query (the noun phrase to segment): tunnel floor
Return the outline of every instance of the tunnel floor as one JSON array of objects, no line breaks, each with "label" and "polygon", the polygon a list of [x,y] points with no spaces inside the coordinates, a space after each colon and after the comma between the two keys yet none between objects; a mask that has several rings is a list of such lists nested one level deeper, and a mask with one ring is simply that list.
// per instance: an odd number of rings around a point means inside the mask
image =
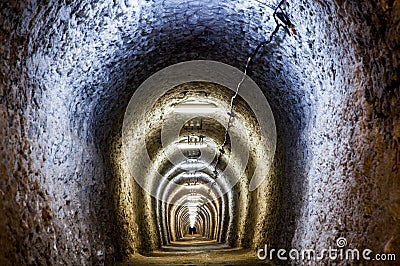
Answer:
[{"label": "tunnel floor", "polygon": [[163,246],[162,249],[164,251],[175,252],[196,251],[217,250],[222,249],[226,249],[229,247],[228,246],[217,242],[214,240],[210,240],[206,238],[199,235],[188,235],[175,242],[171,242],[171,244],[167,246]]},{"label": "tunnel floor", "polygon": [[179,240],[171,243],[171,245],[163,246],[161,250],[152,252],[146,256],[138,254],[133,255],[126,261],[119,265],[226,265],[273,265],[265,261],[258,260],[255,253],[243,248],[232,248],[227,245],[219,243],[214,240],[207,239],[198,235],[188,235]]}]

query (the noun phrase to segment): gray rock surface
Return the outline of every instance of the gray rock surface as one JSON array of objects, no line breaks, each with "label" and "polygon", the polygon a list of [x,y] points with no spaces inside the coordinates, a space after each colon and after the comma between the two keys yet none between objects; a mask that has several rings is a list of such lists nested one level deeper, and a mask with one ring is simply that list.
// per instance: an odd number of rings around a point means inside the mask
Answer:
[{"label": "gray rock surface", "polygon": [[[147,78],[160,69],[178,62],[199,59],[215,60],[243,69],[247,58],[258,44],[266,39],[274,27],[271,9],[257,1],[151,1],[137,0],[25,1],[0,2],[0,265],[49,264],[79,265],[111,263],[133,252],[154,250],[160,245],[151,206],[143,206],[145,195],[135,183],[124,182],[125,174],[121,166],[120,135],[124,111],[135,89]],[[274,113],[278,135],[277,151],[268,184],[251,193],[244,236],[230,236],[239,239],[237,245],[257,249],[267,243],[279,248],[326,248],[336,245],[336,238],[344,236],[352,248],[369,248],[377,252],[396,252],[399,256],[400,216],[400,106],[399,76],[400,1],[292,0],[282,5],[296,27],[297,35],[290,36],[281,31],[270,45],[260,51],[252,65],[250,75],[263,91]]]}]

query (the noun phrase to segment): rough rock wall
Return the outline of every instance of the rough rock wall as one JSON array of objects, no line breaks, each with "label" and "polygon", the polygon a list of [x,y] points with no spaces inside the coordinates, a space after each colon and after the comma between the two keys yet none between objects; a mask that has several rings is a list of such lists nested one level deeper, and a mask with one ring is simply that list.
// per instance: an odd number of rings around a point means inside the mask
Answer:
[{"label": "rough rock wall", "polygon": [[[2,189],[4,196],[1,206],[1,264],[76,264],[99,263],[106,259],[106,255],[115,253],[110,231],[113,213],[110,200],[112,196],[107,185],[108,179],[103,167],[106,160],[96,144],[96,132],[93,127],[93,107],[98,96],[93,83],[102,81],[94,77],[90,78],[87,65],[96,69],[96,62],[101,61],[92,51],[83,52],[71,39],[80,37],[71,30],[74,19],[70,19],[68,10],[56,4],[48,7],[37,2],[21,3],[1,3],[1,43],[2,62],[1,67],[2,115],[4,115],[2,137],[2,150],[5,158],[2,162]],[[78,58],[89,59],[86,63]]]},{"label": "rough rock wall", "polygon": [[[399,175],[398,167],[399,101],[399,1],[364,2],[339,1],[331,4],[322,4],[313,10],[298,8],[299,15],[304,18],[304,12],[314,12],[314,19],[322,24],[321,35],[313,41],[311,55],[315,62],[319,62],[315,76],[310,72],[310,82],[315,83],[316,90],[312,95],[312,118],[303,134],[307,142],[307,159],[309,170],[306,180],[307,192],[305,196],[301,219],[298,223],[293,245],[299,248],[312,248],[319,250],[330,247],[337,248],[336,241],[339,237],[346,237],[349,248],[370,249],[375,253],[390,252],[399,252]],[[308,16],[309,20],[304,21],[299,28],[299,34],[312,34],[309,29],[318,23],[312,21],[312,17]]]},{"label": "rough rock wall", "polygon": [[[1,159],[0,163],[1,179],[0,264],[53,263],[79,264],[102,261],[124,247],[120,228],[115,228],[113,219],[125,211],[114,206],[131,206],[138,195],[129,196],[122,205],[117,204],[115,198],[120,189],[117,172],[110,156],[117,156],[108,148],[117,143],[124,109],[135,88],[156,70],[180,61],[198,59],[217,60],[243,69],[246,58],[273,28],[270,8],[253,1],[241,2],[187,1],[178,4],[173,1],[130,1],[110,3],[106,1],[56,2],[18,1],[18,3],[1,3],[0,33]],[[298,31],[298,36],[290,37],[281,32],[274,43],[262,50],[253,65],[250,75],[264,91],[273,110],[277,124],[279,142],[274,171],[271,178],[274,190],[258,190],[249,219],[257,217],[252,247],[257,248],[267,242],[286,247],[292,246],[300,247],[325,247],[333,244],[336,238],[343,235],[356,247],[367,246],[378,251],[398,247],[399,223],[399,77],[399,1],[352,1],[290,1],[285,6]],[[140,229],[135,228],[131,231],[134,251],[140,246],[140,236],[134,237]],[[272,204],[257,211],[266,197]],[[242,242],[248,245],[253,235],[249,233]]]}]

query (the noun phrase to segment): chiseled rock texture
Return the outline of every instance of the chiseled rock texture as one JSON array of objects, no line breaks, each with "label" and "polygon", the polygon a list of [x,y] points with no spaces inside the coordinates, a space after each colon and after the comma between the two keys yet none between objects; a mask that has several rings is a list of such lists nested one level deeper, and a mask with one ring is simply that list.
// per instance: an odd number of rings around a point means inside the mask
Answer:
[{"label": "chiseled rock texture", "polygon": [[[121,172],[120,135],[124,110],[136,88],[153,73],[169,65],[186,60],[204,59],[220,61],[242,69],[248,56],[253,52],[258,43],[267,39],[274,26],[271,6],[276,6],[276,1],[263,5],[262,1],[162,0],[22,1],[0,2],[0,265],[47,264],[110,264],[133,252],[153,250],[159,246],[152,219],[142,201],[143,193],[134,183],[124,183]],[[267,243],[276,248],[321,248],[336,247],[337,237],[345,237],[352,248],[368,248],[376,252],[396,252],[400,258],[400,68],[400,0],[292,0],[282,6],[296,27],[297,35],[291,36],[281,30],[271,44],[260,50],[253,63],[249,74],[264,92],[275,115],[278,135],[277,152],[270,178],[273,188],[263,187],[253,192],[246,232],[240,239],[241,245],[255,250]]]}]

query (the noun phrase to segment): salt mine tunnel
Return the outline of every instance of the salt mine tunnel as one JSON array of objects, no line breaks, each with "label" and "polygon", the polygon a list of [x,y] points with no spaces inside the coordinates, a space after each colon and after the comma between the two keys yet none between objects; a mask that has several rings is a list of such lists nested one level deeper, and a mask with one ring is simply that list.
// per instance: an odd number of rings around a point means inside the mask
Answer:
[{"label": "salt mine tunnel", "polygon": [[[22,0],[0,2],[0,265],[366,265],[399,265],[400,249],[400,0],[395,0],[273,0],[189,0],[185,1],[171,0]],[[335,257],[322,253],[330,248],[345,251]]]}]

